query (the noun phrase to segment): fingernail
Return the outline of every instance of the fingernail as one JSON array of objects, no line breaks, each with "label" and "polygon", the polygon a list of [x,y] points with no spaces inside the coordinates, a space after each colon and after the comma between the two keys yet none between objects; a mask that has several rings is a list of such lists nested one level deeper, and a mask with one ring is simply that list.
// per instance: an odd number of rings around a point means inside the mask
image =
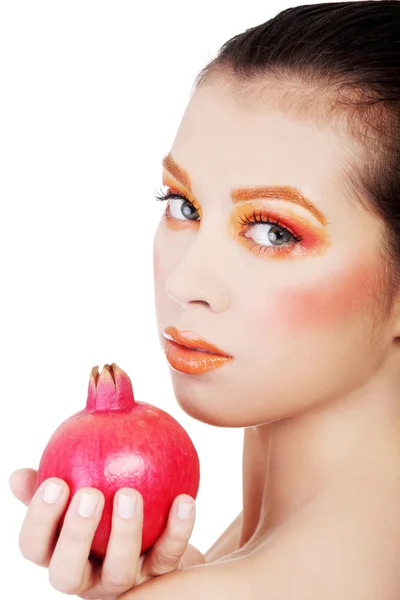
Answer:
[{"label": "fingernail", "polygon": [[118,513],[122,518],[127,519],[132,517],[134,513],[135,509],[136,501],[136,496],[125,494],[119,494],[117,504]]},{"label": "fingernail", "polygon": [[49,504],[55,503],[60,497],[62,492],[62,487],[59,485],[52,482],[48,482],[45,486],[42,493],[42,497],[45,502]]},{"label": "fingernail", "polygon": [[186,519],[189,518],[192,514],[194,505],[193,501],[181,500],[180,500],[177,507],[177,514],[178,518],[182,519]]},{"label": "fingernail", "polygon": [[98,498],[96,495],[88,493],[84,493],[79,497],[78,511],[79,515],[83,517],[89,517],[93,514],[98,503]]}]

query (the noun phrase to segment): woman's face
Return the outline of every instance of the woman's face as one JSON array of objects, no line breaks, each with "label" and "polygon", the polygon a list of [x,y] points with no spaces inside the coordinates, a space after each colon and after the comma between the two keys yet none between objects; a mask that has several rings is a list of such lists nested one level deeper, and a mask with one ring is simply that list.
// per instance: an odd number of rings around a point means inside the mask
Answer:
[{"label": "woman's face", "polygon": [[[189,102],[163,170],[164,189],[187,197],[193,205],[177,198],[166,202],[167,218],[162,218],[154,238],[154,275],[157,322],[160,341],[165,348],[164,330],[168,327],[193,331],[234,357],[218,368],[197,374],[185,373],[170,366],[173,388],[180,406],[190,415],[209,424],[232,427],[258,425],[291,416],[361,388],[383,362],[392,339],[388,319],[376,318],[382,311],[383,293],[377,283],[382,273],[378,251],[382,242],[382,223],[351,196],[345,183],[344,166],[356,150],[343,132],[318,127],[312,122],[288,117],[276,107],[265,109],[254,94],[233,94],[229,86],[200,86]],[[258,222],[270,219],[272,225]]]}]

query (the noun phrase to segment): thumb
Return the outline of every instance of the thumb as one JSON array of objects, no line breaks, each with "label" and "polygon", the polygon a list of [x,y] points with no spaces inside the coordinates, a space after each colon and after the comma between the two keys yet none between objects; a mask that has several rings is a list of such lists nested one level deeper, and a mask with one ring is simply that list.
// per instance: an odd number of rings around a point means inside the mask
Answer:
[{"label": "thumb", "polygon": [[21,468],[10,474],[9,481],[10,488],[15,497],[28,507],[37,489],[37,471],[30,468]]}]

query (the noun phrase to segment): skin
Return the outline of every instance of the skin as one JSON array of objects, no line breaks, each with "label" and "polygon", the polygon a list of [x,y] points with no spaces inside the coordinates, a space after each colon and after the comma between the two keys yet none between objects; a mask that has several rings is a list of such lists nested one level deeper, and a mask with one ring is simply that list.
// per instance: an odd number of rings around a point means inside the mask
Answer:
[{"label": "skin", "polygon": [[[355,158],[362,160],[361,152],[338,123],[334,128],[283,112],[278,92],[265,84],[262,94],[254,83],[244,91],[223,80],[200,87],[192,96],[168,155],[184,170],[199,221],[188,220],[180,209],[184,201],[170,201],[154,237],[154,277],[156,316],[160,344],[164,347],[163,329],[170,326],[193,331],[232,355],[234,360],[214,370],[195,375],[169,369],[177,402],[190,416],[214,426],[244,428],[243,465],[243,512],[204,557],[188,544],[195,516],[180,524],[172,510],[168,527],[151,555],[140,558],[141,504],[130,524],[130,536],[124,536],[116,515],[113,542],[107,562],[94,571],[87,555],[100,513],[82,523],[73,509],[54,551],[54,529],[68,490],[57,505],[46,506],[35,484],[36,472],[26,469],[15,472],[10,483],[15,496],[30,506],[20,533],[20,548],[27,559],[49,567],[50,581],[59,590],[86,598],[151,600],[179,598],[233,600],[246,597],[327,600],[350,597],[354,600],[397,600],[399,587],[400,521],[398,514],[400,455],[399,350],[400,322],[399,303],[387,301],[388,289],[382,285],[382,222],[349,194],[344,165]],[[231,202],[231,189],[269,185],[295,187],[326,217],[323,223],[305,207],[272,197],[243,204]],[[279,218],[304,238],[301,243],[274,251],[271,225],[243,226],[237,222],[256,208]],[[164,184],[189,197],[189,191],[164,169]]]},{"label": "skin", "polygon": [[[268,107],[251,84],[249,94],[225,82],[199,87],[189,103],[169,154],[186,172],[201,219],[189,221],[180,210],[184,201],[174,200],[173,215],[182,221],[178,228],[169,219],[161,219],[154,240],[154,276],[157,322],[161,346],[164,328],[170,325],[194,331],[235,357],[222,367],[197,376],[169,369],[177,402],[189,415],[208,424],[225,427],[244,427],[243,483],[243,513],[239,538],[240,556],[265,546],[267,540],[302,510],[320,500],[326,504],[326,524],[332,499],[352,498],[348,511],[360,511],[376,501],[398,521],[397,497],[400,454],[399,352],[400,318],[396,296],[388,311],[385,296],[389,290],[381,287],[383,223],[350,194],[344,166],[354,159],[362,160],[361,150],[337,123],[334,128],[282,113],[272,88],[265,87],[271,98]],[[263,255],[253,252],[226,226],[238,210],[229,197],[231,188],[269,185],[295,186],[328,218],[323,230],[330,239],[320,254],[305,252],[279,257],[269,247]],[[263,200],[266,210],[280,209],[295,228],[302,218],[319,230],[322,226],[309,211],[285,201]],[[182,194],[188,192],[164,169],[164,182]],[[260,225],[252,240],[265,244],[270,225]],[[372,527],[370,545],[375,541]]]}]

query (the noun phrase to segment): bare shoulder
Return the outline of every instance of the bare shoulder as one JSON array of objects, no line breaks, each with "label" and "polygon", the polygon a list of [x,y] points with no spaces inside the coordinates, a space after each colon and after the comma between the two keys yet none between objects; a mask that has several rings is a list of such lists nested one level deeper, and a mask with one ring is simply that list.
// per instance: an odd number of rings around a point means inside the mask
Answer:
[{"label": "bare shoulder", "polygon": [[247,556],[243,564],[259,581],[265,596],[314,600],[341,600],[349,598],[353,600],[396,600],[400,597],[400,510],[395,511],[394,503],[376,499],[348,498],[341,494],[310,505]]},{"label": "bare shoulder", "polygon": [[364,492],[332,494],[310,504],[246,553],[245,549],[236,551],[216,562],[197,565],[175,571],[161,577],[154,578],[121,596],[121,600],[174,600],[186,598],[193,600],[240,600],[247,597],[256,600],[272,599],[301,600],[396,600],[400,597],[400,517],[396,505],[397,493],[380,492],[376,493],[371,488],[368,495]]}]

